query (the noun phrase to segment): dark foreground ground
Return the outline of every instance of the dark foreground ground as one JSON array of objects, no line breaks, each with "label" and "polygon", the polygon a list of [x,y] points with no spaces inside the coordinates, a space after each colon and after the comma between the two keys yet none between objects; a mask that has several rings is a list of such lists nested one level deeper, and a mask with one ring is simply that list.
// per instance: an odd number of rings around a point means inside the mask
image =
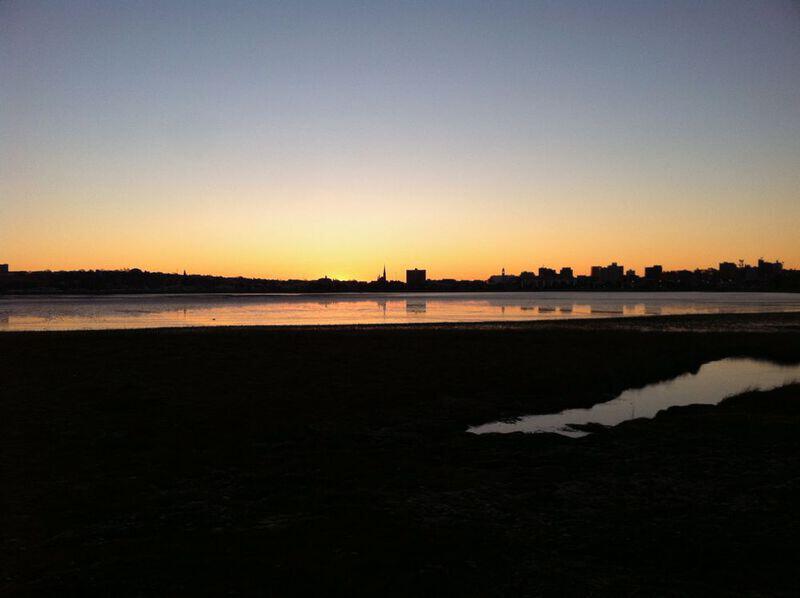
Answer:
[{"label": "dark foreground ground", "polygon": [[0,334],[0,595],[161,595],[465,595],[796,595],[800,587],[800,386],[740,396],[715,407],[674,408],[652,420],[638,420],[577,440],[547,435],[467,435],[465,427],[504,417],[595,403],[628,388],[668,378],[724,356],[748,356],[800,361],[800,315],[660,318],[620,322],[410,328],[234,329]]}]

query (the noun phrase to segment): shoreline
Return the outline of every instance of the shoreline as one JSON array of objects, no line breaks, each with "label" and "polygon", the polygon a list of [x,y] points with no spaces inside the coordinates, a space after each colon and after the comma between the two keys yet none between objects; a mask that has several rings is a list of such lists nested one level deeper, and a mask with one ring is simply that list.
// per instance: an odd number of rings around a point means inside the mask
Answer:
[{"label": "shoreline", "polygon": [[742,331],[758,331],[759,327],[769,326],[773,331],[800,329],[800,311],[784,311],[780,312],[747,312],[708,314],[644,315],[585,317],[571,317],[547,319],[470,321],[464,322],[421,322],[373,324],[310,324],[238,325],[167,326],[115,328],[86,328],[39,330],[0,330],[0,335],[52,334],[149,333],[211,333],[215,331],[242,332],[293,331],[312,331],[347,332],[381,330],[385,331],[446,330],[515,330],[556,329],[579,330],[594,329],[599,330],[612,329],[678,331],[722,330],[732,328]]}]

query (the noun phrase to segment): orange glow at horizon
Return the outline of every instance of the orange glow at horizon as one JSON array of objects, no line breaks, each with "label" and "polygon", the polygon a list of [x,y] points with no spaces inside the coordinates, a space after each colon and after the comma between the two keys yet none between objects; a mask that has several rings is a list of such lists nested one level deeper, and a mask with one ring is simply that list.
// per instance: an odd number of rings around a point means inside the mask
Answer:
[{"label": "orange glow at horizon", "polygon": [[484,279],[493,274],[570,266],[577,275],[613,261],[637,272],[655,263],[669,270],[716,267],[720,261],[782,260],[787,268],[800,268],[800,39],[796,12],[788,3],[701,3],[690,8],[646,3],[507,3],[492,9],[457,6],[336,5],[294,6],[265,2],[201,7],[167,3],[106,3],[103,9],[79,0],[45,9],[29,2],[0,3],[0,232],[0,260],[13,270],[138,268],[156,271],[273,278],[374,280],[385,264],[389,278],[403,280],[405,268],[425,268],[431,278]]},{"label": "orange glow at horizon", "polygon": [[[340,279],[373,280],[385,265],[390,279],[403,280],[406,268],[425,268],[430,278],[484,279],[504,268],[511,273],[547,267],[573,267],[575,274],[587,274],[592,266],[615,262],[640,273],[645,266],[659,263],[669,270],[714,267],[721,261],[782,260],[787,268],[800,267],[800,243],[796,242],[796,225],[800,220],[800,202],[791,202],[795,175],[759,194],[746,188],[733,191],[698,185],[655,185],[633,180],[622,186],[593,179],[567,184],[555,179],[502,185],[480,176],[461,184],[439,182],[421,188],[399,187],[366,178],[359,189],[352,180],[336,177],[310,185],[298,179],[275,189],[264,180],[229,187],[217,181],[204,187],[188,181],[115,189],[30,185],[9,190],[19,195],[36,193],[41,201],[22,206],[0,221],[3,242],[1,260],[15,269],[114,269],[136,267],[146,270],[266,278],[316,279],[326,275]],[[112,193],[116,201],[103,201]]]},{"label": "orange glow at horizon", "polygon": [[[504,268],[508,272],[535,271],[540,267],[572,267],[576,275],[587,274],[592,266],[616,262],[641,274],[646,265],[661,264],[668,270],[716,267],[720,261],[756,262],[759,257],[783,261],[788,269],[800,267],[800,244],[795,243],[790,218],[776,225],[768,211],[759,223],[759,214],[695,214],[690,218],[659,214],[649,215],[629,204],[629,217],[602,218],[609,205],[586,206],[574,215],[552,209],[522,208],[477,201],[446,209],[423,201],[397,200],[402,209],[371,210],[367,202],[336,202],[288,208],[279,212],[254,202],[228,200],[219,202],[224,208],[197,206],[194,211],[162,207],[148,214],[114,214],[92,209],[75,209],[76,202],[65,202],[71,209],[59,212],[57,204],[45,215],[20,216],[3,231],[4,245],[0,261],[9,263],[12,270],[122,269],[136,267],[151,271],[288,279],[314,279],[326,276],[342,280],[374,280],[386,264],[389,279],[404,280],[406,268],[425,268],[429,278],[484,279]],[[746,227],[736,226],[742,220],[758,223]]]}]

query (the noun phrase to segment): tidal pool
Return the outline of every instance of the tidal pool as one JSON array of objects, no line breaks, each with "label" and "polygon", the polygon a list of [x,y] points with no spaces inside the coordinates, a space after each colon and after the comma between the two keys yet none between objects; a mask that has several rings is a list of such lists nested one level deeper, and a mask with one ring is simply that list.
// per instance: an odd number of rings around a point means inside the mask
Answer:
[{"label": "tidal pool", "polygon": [[783,365],[747,358],[727,358],[702,365],[697,373],[687,373],[668,381],[652,384],[642,388],[626,390],[614,399],[585,409],[569,409],[557,413],[526,416],[512,422],[494,422],[469,428],[468,432],[477,434],[522,432],[531,433],[555,433],[575,438],[585,436],[589,433],[574,427],[592,423],[613,426],[625,421],[638,418],[652,418],[659,412],[670,407],[697,404],[717,404],[726,398],[750,390],[768,390],[795,382],[800,381],[800,365]]}]

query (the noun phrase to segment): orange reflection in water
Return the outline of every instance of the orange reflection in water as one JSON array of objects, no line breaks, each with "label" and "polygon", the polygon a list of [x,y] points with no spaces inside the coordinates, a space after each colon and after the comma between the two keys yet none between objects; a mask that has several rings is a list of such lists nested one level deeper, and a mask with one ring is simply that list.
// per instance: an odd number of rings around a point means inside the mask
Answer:
[{"label": "orange reflection in water", "polygon": [[129,296],[5,298],[0,300],[0,330],[46,330],[103,329],[215,326],[377,324],[512,321],[584,318],[633,317],[647,315],[800,311],[800,296],[795,294],[753,293],[506,293],[430,294],[255,295]]}]

